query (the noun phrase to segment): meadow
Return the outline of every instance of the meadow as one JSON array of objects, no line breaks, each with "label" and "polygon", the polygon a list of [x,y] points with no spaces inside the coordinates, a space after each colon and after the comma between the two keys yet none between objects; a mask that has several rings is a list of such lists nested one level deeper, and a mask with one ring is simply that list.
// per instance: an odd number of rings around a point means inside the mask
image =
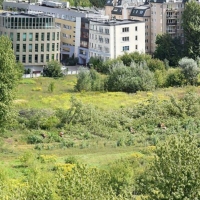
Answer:
[{"label": "meadow", "polygon": [[[153,159],[154,155],[153,151],[158,142],[162,142],[171,134],[175,134],[184,131],[188,132],[192,131],[199,138],[199,121],[198,117],[199,107],[193,107],[193,103],[199,99],[200,88],[195,86],[175,87],[159,89],[151,92],[139,92],[130,94],[121,92],[77,92],[73,89],[76,83],[76,76],[70,75],[65,77],[57,79],[39,77],[41,78],[25,79],[21,80],[16,92],[16,98],[14,102],[16,110],[19,115],[13,126],[2,134],[0,142],[1,144],[0,150],[1,162],[0,167],[5,170],[11,184],[13,180],[24,183],[25,178],[32,174],[37,169],[39,174],[43,173],[49,176],[48,172],[55,175],[55,169],[64,167],[68,171],[70,171],[67,166],[78,162],[82,165],[86,165],[91,169],[106,170],[110,177],[109,181],[113,191],[117,194],[114,199],[129,199],[134,189],[135,195],[133,199],[140,199],[140,194],[136,188],[136,177],[143,172],[148,163]],[[159,128],[157,125],[162,122],[165,122],[166,129]],[[88,171],[84,168],[94,180],[99,179],[90,171]],[[61,197],[54,196],[51,198],[44,197],[40,199],[64,199]],[[49,85],[53,83],[55,85],[53,91],[49,91]],[[11,186],[4,191],[16,191]],[[57,134],[64,131],[64,135],[62,138]],[[122,179],[123,173],[127,173],[127,177]],[[73,199],[82,199],[75,195]],[[28,189],[32,183],[28,181]],[[117,171],[114,175],[111,171]],[[109,195],[104,199],[110,199]],[[5,195],[0,198],[6,199]],[[53,190],[58,186],[54,185]],[[45,135],[45,139],[40,135]],[[101,170],[97,173],[103,173]]]}]

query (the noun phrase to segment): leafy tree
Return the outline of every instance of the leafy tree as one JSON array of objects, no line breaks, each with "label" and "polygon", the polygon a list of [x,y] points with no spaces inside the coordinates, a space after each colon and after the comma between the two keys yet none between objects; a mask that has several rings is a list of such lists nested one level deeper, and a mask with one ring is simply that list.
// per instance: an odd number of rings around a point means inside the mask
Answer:
[{"label": "leafy tree", "polygon": [[154,77],[153,73],[150,71],[145,63],[135,64],[137,63],[132,62],[131,66],[127,67],[121,64],[117,66],[112,69],[108,78],[107,85],[109,91],[122,91],[127,92],[146,91],[151,90],[155,88],[155,84]]},{"label": "leafy tree", "polygon": [[16,63],[16,61],[14,53],[12,49],[12,44],[8,37],[4,36],[1,36],[0,39],[0,123],[1,129],[7,122],[11,123],[9,121],[14,113],[12,109],[12,104],[14,97],[14,90],[19,80],[22,76],[23,72],[21,64]]},{"label": "leafy tree", "polygon": [[63,75],[61,68],[61,64],[57,61],[55,60],[51,60],[53,61],[48,62],[46,66],[44,67],[43,72],[43,76],[48,77],[62,77]]},{"label": "leafy tree", "polygon": [[163,144],[161,144],[156,148],[155,153],[156,155],[154,160],[146,172],[143,176],[141,183],[143,187],[148,200],[165,200],[174,199],[179,200],[199,199],[200,197],[200,156],[199,158],[200,151],[197,142],[192,135],[186,134],[177,136],[173,136]]},{"label": "leafy tree", "polygon": [[183,57],[184,53],[183,50],[183,46],[181,43],[181,39],[179,38],[173,38],[168,34],[165,34],[161,35],[157,35],[156,40],[156,45],[157,45],[156,49],[154,53],[154,57],[159,59],[163,61],[166,59],[169,61],[169,65],[171,66],[175,66],[177,65],[179,60]]},{"label": "leafy tree", "polygon": [[197,64],[197,62],[192,59],[190,59],[186,57],[182,58],[179,62],[179,64],[182,70],[181,70],[187,82],[188,83],[192,85],[196,84],[197,83],[198,75],[200,72],[200,70]]},{"label": "leafy tree", "polygon": [[188,1],[185,5],[185,9],[182,16],[183,23],[182,24],[184,30],[185,42],[187,54],[188,56],[194,58],[192,59],[196,59],[200,54],[200,25],[199,27],[200,21],[200,4],[197,2],[193,0],[192,1]]}]

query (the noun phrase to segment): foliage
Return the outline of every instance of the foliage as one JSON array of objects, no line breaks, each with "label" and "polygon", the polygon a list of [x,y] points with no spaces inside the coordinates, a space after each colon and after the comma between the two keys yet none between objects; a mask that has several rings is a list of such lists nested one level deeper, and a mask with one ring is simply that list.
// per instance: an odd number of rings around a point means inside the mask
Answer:
[{"label": "foliage", "polygon": [[124,55],[118,57],[118,59],[120,59],[123,63],[126,66],[130,66],[133,61],[136,63],[140,63],[145,61],[147,62],[150,58],[151,60],[151,56],[143,53],[135,52],[129,53],[129,54],[125,52]]},{"label": "foliage", "polygon": [[186,80],[186,82],[192,85],[195,85],[197,83],[198,79],[198,74],[200,73],[200,69],[197,65],[197,62],[192,59],[186,58],[187,57],[183,58],[179,61],[179,63],[180,67],[183,74]]},{"label": "foliage", "polygon": [[200,160],[199,155],[200,151],[197,143],[193,136],[188,134],[183,134],[178,136],[173,136],[163,144],[161,144],[156,148],[155,152],[156,156],[155,156],[154,160],[142,178],[141,184],[144,188],[145,194],[147,195],[147,199],[151,200],[170,199],[199,199],[200,197],[199,191],[200,187]]},{"label": "foliage", "polygon": [[89,70],[83,69],[82,68],[77,76],[77,83],[75,87],[75,89],[81,92],[82,91],[102,91],[104,89],[103,80],[100,75],[100,74],[96,72],[96,71],[92,69],[88,71]]},{"label": "foliage", "polygon": [[153,74],[148,68],[145,63],[135,64],[137,63],[132,62],[131,66],[127,67],[122,65],[117,67],[115,67],[111,70],[107,83],[108,91],[122,91],[127,92],[146,91],[151,90],[155,88],[155,83]]},{"label": "foliage", "polygon": [[156,49],[154,53],[154,57],[159,59],[163,61],[166,59],[169,61],[169,65],[172,66],[177,66],[179,60],[183,57],[184,53],[183,50],[183,46],[180,38],[173,38],[168,34],[164,34],[162,35],[157,35],[156,40]]},{"label": "foliage", "polygon": [[14,90],[16,87],[19,80],[22,76],[22,66],[20,63],[16,63],[15,56],[13,51],[11,42],[8,37],[4,36],[1,36],[0,39],[0,125],[2,129],[12,119],[14,113],[12,107],[12,103],[15,95],[14,94]]},{"label": "foliage", "polygon": [[187,55],[192,58],[195,59],[200,55],[200,45],[199,47],[200,39],[200,29],[199,25],[200,21],[200,7],[199,3],[193,0],[192,1],[188,1],[185,5],[185,8],[183,12],[182,17],[183,22],[182,24],[184,31],[185,43],[186,47]]},{"label": "foliage", "polygon": [[61,68],[61,64],[57,61],[55,60],[51,60],[53,61],[48,62],[46,66],[44,67],[43,72],[43,76],[48,77],[62,77],[63,75]]},{"label": "foliage", "polygon": [[53,82],[51,82],[48,87],[48,91],[52,93],[53,91],[54,93],[55,87],[55,83]]},{"label": "foliage", "polygon": [[185,78],[180,68],[175,68],[177,69],[170,69],[167,71],[166,78],[165,86],[167,87],[172,86],[172,87],[175,86],[181,86],[185,84]]}]

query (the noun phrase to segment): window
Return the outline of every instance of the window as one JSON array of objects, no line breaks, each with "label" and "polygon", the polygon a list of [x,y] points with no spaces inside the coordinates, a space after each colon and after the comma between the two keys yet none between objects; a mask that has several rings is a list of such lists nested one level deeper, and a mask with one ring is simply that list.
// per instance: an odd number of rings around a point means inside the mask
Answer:
[{"label": "window", "polygon": [[41,62],[44,62],[44,54],[41,54]]},{"label": "window", "polygon": [[35,44],[35,52],[38,52],[38,44]]},{"label": "window", "polygon": [[109,34],[109,29],[105,29],[105,34]]},{"label": "window", "polygon": [[51,59],[54,60],[54,55],[53,53]]},{"label": "window", "polygon": [[36,33],[35,36],[35,41],[38,41],[39,37],[39,33]]},{"label": "window", "polygon": [[41,44],[41,52],[44,52],[44,44]]},{"label": "window", "polygon": [[16,61],[19,61],[19,55],[16,55]]},{"label": "window", "polygon": [[129,46],[123,46],[123,51],[129,51]]},{"label": "window", "polygon": [[17,41],[20,41],[20,33],[17,33]]},{"label": "window", "polygon": [[13,40],[13,34],[14,33],[10,32],[10,38],[12,42]]},{"label": "window", "polygon": [[135,49],[137,50],[138,49],[138,45],[135,45]]},{"label": "window", "polygon": [[57,43],[57,52],[59,49],[59,43]]},{"label": "window", "polygon": [[33,33],[29,33],[29,41],[33,41]]},{"label": "window", "polygon": [[25,63],[26,61],[26,55],[23,55],[22,58],[22,62]]},{"label": "window", "polygon": [[59,40],[59,34],[61,33],[57,32],[57,40]]},{"label": "window", "polygon": [[129,27],[124,27],[126,28],[122,28],[122,32],[129,32]]},{"label": "window", "polygon": [[26,41],[26,33],[23,33],[23,41]]},{"label": "window", "polygon": [[32,63],[32,55],[29,55],[29,63]]},{"label": "window", "polygon": [[29,44],[29,52],[32,52],[32,44]]},{"label": "window", "polygon": [[41,33],[41,40],[44,41],[44,37],[45,37],[44,33]]},{"label": "window", "polygon": [[135,31],[138,31],[138,27],[136,25],[135,27]]},{"label": "window", "polygon": [[26,52],[26,44],[23,44],[23,52]]},{"label": "window", "polygon": [[55,51],[55,43],[52,43],[52,51]]},{"label": "window", "polygon": [[129,37],[122,37],[122,41],[129,41]]},{"label": "window", "polygon": [[49,54],[46,54],[46,62],[50,61],[49,60]]},{"label": "window", "polygon": [[63,25],[63,28],[66,29],[71,29],[72,27],[67,25]]},{"label": "window", "polygon": [[135,40],[138,40],[138,38],[139,37],[135,36]]},{"label": "window", "polygon": [[16,52],[20,52],[20,44],[16,44]]},{"label": "window", "polygon": [[55,32],[53,32],[52,35],[52,40],[55,41]]},{"label": "window", "polygon": [[35,58],[35,63],[38,63],[38,55],[36,53]]},{"label": "window", "polygon": [[109,38],[105,38],[105,43],[109,44],[107,43],[109,43]]},{"label": "window", "polygon": [[50,41],[50,33],[48,31],[47,36],[47,41]]},{"label": "window", "polygon": [[49,42],[48,44],[47,42],[46,51],[48,51],[49,53],[50,46]]}]

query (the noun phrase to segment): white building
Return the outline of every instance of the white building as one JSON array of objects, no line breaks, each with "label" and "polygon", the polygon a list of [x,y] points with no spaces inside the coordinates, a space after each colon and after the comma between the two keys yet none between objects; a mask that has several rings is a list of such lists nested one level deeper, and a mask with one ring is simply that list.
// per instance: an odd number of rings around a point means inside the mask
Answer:
[{"label": "white building", "polygon": [[112,21],[103,22],[99,21],[90,21],[89,42],[89,56],[92,57],[100,57],[104,60],[117,58],[119,55],[123,55],[125,51],[126,52],[130,53],[136,51],[141,52],[145,52],[145,22],[133,20],[114,20]]}]

